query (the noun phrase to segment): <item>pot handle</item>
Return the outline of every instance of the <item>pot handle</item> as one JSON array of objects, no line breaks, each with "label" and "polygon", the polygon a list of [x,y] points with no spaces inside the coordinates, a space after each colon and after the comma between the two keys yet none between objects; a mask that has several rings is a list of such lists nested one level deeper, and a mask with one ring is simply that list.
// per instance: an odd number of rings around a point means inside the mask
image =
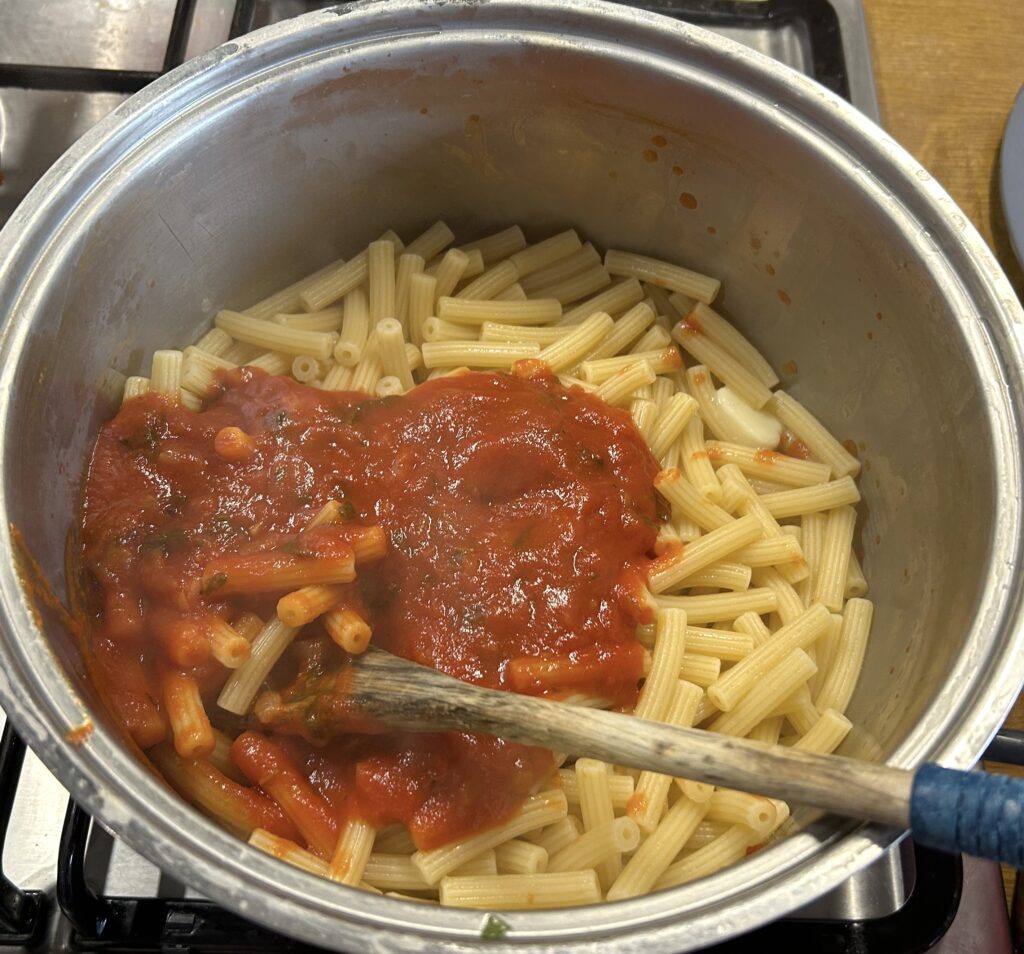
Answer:
[{"label": "pot handle", "polygon": [[1024,779],[981,772],[966,772],[927,763],[915,773],[910,802],[910,820],[913,837],[923,844],[949,851],[959,851],[975,856],[997,860],[1019,867],[1024,867]]},{"label": "pot handle", "polygon": [[1015,765],[1024,765],[1024,732],[1007,729],[1000,729],[995,736],[982,756],[983,760]]}]

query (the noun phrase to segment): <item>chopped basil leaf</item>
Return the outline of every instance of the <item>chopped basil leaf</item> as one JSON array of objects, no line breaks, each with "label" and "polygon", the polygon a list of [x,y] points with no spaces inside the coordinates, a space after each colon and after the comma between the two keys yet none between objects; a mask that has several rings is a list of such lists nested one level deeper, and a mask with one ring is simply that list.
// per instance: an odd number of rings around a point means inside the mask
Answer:
[{"label": "chopped basil leaf", "polygon": [[501,940],[505,938],[509,929],[509,925],[498,917],[492,914],[487,914],[481,927],[480,934],[481,939],[486,940]]},{"label": "chopped basil leaf", "polygon": [[226,584],[228,578],[226,573],[219,572],[212,575],[203,588],[203,595],[208,595]]}]

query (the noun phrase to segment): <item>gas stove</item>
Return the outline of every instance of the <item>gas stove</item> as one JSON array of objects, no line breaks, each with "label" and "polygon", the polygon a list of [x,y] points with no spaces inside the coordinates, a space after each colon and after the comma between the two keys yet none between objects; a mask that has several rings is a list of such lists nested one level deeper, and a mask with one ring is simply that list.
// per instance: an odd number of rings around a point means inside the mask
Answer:
[{"label": "gas stove", "polygon": [[[0,743],[0,951],[231,952],[311,951],[218,908],[133,852],[71,802],[66,792],[7,726]],[[131,94],[186,59],[251,30],[332,4],[303,0],[0,0],[0,226],[48,167],[91,126]],[[736,954],[775,946],[824,954],[925,951],[998,954],[1012,949],[998,866],[928,851],[905,840],[872,866],[808,908],[745,937],[714,947],[716,954]],[[710,28],[800,70],[847,99],[873,119],[880,119],[861,0],[641,0],[629,4]]]}]

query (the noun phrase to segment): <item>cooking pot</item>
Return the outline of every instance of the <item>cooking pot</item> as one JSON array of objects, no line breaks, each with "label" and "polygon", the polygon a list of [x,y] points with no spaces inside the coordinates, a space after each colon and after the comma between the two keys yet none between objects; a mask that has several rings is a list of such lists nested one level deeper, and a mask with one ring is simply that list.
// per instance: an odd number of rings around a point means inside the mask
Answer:
[{"label": "cooking pot", "polygon": [[[862,453],[864,563],[876,605],[874,635],[850,711],[860,749],[907,768],[928,760],[966,767],[976,759],[1016,696],[1024,673],[1018,564],[1021,546],[1021,308],[984,243],[938,184],[881,130],[822,87],[733,43],[664,18],[593,1],[396,2],[302,16],[223,46],[175,70],[115,110],[56,163],[0,233],[0,400],[3,545],[13,552],[16,529],[58,594],[65,590],[64,551],[94,433],[115,410],[123,376],[144,370],[153,349],[191,342],[218,307],[240,308],[392,227],[407,238],[439,217],[466,237],[517,221],[535,238],[572,224],[595,242],[657,255],[723,278],[722,308],[785,374],[784,385]],[[292,936],[338,950],[469,950],[479,938],[483,914],[401,902],[330,884],[262,854],[200,816],[156,779],[102,719],[76,643],[13,557],[0,571],[0,700],[19,731],[78,801],[138,851],[225,906]],[[750,929],[814,899],[878,857],[901,833],[830,817],[809,819],[802,831],[705,880],[653,896],[573,911],[506,913],[507,943],[519,948],[689,950]]]}]

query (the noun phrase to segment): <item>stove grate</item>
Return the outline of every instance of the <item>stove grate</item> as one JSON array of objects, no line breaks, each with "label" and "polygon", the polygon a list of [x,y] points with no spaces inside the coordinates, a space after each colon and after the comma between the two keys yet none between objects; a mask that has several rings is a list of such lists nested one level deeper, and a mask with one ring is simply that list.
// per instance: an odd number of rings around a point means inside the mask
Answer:
[{"label": "stove grate", "polygon": [[[0,64],[0,87],[40,90],[78,91],[91,93],[102,92],[129,94],[137,92],[167,72],[183,64],[194,15],[199,0],[176,0],[163,66],[160,71],[125,70],[24,64]],[[233,39],[252,30],[257,0],[236,0],[228,39]]]},{"label": "stove grate", "polygon": [[[7,877],[0,862],[0,944],[11,946],[30,946],[37,942],[46,925],[47,899],[43,892],[22,890]],[[2,847],[6,840],[12,809],[20,778],[26,750],[26,746],[7,723],[0,738],[0,859],[2,859]]]},{"label": "stove grate", "polygon": [[97,893],[87,882],[85,859],[93,822],[90,816],[70,800],[62,834],[58,863],[57,902],[73,930],[71,949],[76,952],[106,951],[121,954],[145,954],[150,951],[165,954],[272,954],[313,954],[318,950],[275,934],[221,908],[213,902],[197,899],[146,897],[116,897]]}]

